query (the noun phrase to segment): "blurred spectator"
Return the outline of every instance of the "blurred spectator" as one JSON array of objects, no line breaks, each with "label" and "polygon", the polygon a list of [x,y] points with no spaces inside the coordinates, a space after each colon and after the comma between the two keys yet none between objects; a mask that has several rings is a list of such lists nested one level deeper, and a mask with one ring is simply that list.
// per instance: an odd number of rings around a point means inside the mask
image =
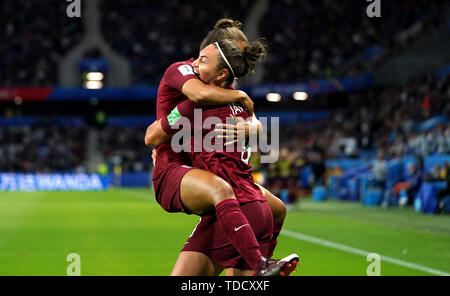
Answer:
[{"label": "blurred spectator", "polygon": [[252,174],[255,181],[257,183],[261,185],[265,184],[265,176],[263,172],[262,173],[261,155],[259,151],[252,152],[252,153],[250,157],[250,163],[252,167]]},{"label": "blurred spectator", "polygon": [[437,152],[439,154],[443,154],[450,153],[450,128],[445,129],[445,125],[441,124],[438,128],[436,140]]},{"label": "blurred spectator", "polygon": [[310,162],[312,171],[314,178],[313,182],[313,186],[321,186],[325,185],[325,161],[323,157],[323,153],[317,146],[311,153],[310,158]]},{"label": "blurred spectator", "polygon": [[439,165],[440,164],[435,164],[433,167],[432,171],[429,173],[425,174],[424,179],[426,181],[442,181],[446,179],[444,178],[443,178],[441,169]]},{"label": "blurred spectator", "polygon": [[384,190],[387,171],[387,162],[384,158],[384,153],[381,151],[377,151],[377,155],[372,168],[373,171],[375,176],[376,186],[382,188],[380,189]]},{"label": "blurred spectator", "polygon": [[437,198],[438,200],[438,205],[436,211],[437,214],[446,213],[450,213],[450,163],[444,163],[442,171],[441,176],[444,181],[446,181],[446,187],[438,192]]},{"label": "blurred spectator", "polygon": [[294,155],[290,152],[288,148],[282,148],[280,152],[280,157],[277,163],[277,168],[278,168],[281,185],[283,189],[281,193],[280,193],[283,200],[287,203],[291,203],[295,201],[296,197],[296,182],[298,177],[295,173],[294,166]]},{"label": "blurred spectator", "polygon": [[267,165],[267,183],[269,187],[271,192],[275,195],[279,197],[280,195],[282,185],[279,177],[279,173],[276,161]]},{"label": "blurred spectator", "polygon": [[281,179],[282,179],[283,183],[286,183],[287,179],[291,177],[292,175],[292,170],[293,160],[290,156],[290,151],[286,148],[282,148],[280,151],[280,155],[279,159],[277,163],[278,174]]},{"label": "blurred spectator", "polygon": [[410,205],[415,200],[416,195],[419,190],[422,183],[423,175],[422,170],[418,169],[416,165],[412,163],[408,165],[407,175],[404,181],[396,183],[393,190],[395,195],[399,197],[402,191],[406,192],[406,197],[405,195],[406,200],[402,203],[399,199],[399,204]]}]

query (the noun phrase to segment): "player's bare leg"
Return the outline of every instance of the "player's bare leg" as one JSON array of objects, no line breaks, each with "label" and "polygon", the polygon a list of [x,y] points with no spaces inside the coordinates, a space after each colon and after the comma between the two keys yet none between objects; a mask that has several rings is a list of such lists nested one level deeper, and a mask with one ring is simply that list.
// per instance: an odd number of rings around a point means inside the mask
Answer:
[{"label": "player's bare leg", "polygon": [[198,252],[186,251],[180,252],[180,254],[171,273],[171,276],[218,276],[222,272],[224,268],[214,263],[209,257],[202,253]]},{"label": "player's bare leg", "polygon": [[184,175],[180,185],[180,194],[183,205],[192,213],[200,215],[208,213],[215,213],[218,222],[223,233],[228,239],[236,250],[240,253],[256,272],[259,268],[261,260],[264,260],[259,245],[252,228],[246,217],[243,213],[231,187],[228,183],[221,178],[209,172],[198,169],[193,169]]},{"label": "player's bare leg", "polygon": [[193,169],[185,174],[180,185],[180,194],[183,205],[194,214],[201,215],[215,212],[216,205],[226,199],[236,199],[233,189],[226,181],[212,173],[199,169]]}]

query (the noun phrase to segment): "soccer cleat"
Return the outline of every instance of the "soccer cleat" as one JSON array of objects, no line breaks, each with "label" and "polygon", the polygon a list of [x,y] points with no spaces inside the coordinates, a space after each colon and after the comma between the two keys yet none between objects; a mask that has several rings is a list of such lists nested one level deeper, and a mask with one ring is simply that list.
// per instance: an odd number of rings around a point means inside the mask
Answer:
[{"label": "soccer cleat", "polygon": [[295,254],[292,254],[284,258],[277,260],[261,258],[258,266],[258,270],[255,274],[255,276],[288,276],[291,272],[295,271],[299,261],[299,256]]}]

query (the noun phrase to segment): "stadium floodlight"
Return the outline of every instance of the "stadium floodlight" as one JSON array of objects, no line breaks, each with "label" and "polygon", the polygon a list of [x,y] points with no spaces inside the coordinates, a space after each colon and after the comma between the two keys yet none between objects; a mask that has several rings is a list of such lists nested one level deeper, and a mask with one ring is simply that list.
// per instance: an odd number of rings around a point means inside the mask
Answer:
[{"label": "stadium floodlight", "polygon": [[85,81],[84,83],[84,87],[87,89],[101,89],[103,86],[103,82],[101,81]]},{"label": "stadium floodlight", "polygon": [[103,88],[104,83],[103,81],[105,76],[103,72],[97,71],[89,71],[83,73],[82,82],[84,88],[89,89],[99,89]]},{"label": "stadium floodlight", "polygon": [[281,95],[277,93],[268,93],[266,96],[267,101],[272,102],[277,102],[281,101]]},{"label": "stadium floodlight", "polygon": [[90,81],[102,81],[104,78],[104,74],[101,72],[88,72],[86,76],[87,80]]},{"label": "stadium floodlight", "polygon": [[295,92],[293,95],[294,100],[300,101],[304,101],[308,99],[308,94],[305,92]]},{"label": "stadium floodlight", "polygon": [[21,105],[23,101],[21,97],[20,96],[16,96],[14,99],[14,103],[17,105]]}]

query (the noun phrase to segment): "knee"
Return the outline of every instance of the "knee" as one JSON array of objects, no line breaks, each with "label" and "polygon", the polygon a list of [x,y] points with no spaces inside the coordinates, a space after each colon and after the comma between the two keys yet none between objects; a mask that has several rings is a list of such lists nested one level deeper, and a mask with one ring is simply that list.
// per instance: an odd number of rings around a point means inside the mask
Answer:
[{"label": "knee", "polygon": [[212,202],[215,206],[222,201],[228,199],[236,199],[234,192],[230,184],[226,182],[226,181],[219,177],[216,177],[211,185],[213,188],[211,191],[211,196]]}]

